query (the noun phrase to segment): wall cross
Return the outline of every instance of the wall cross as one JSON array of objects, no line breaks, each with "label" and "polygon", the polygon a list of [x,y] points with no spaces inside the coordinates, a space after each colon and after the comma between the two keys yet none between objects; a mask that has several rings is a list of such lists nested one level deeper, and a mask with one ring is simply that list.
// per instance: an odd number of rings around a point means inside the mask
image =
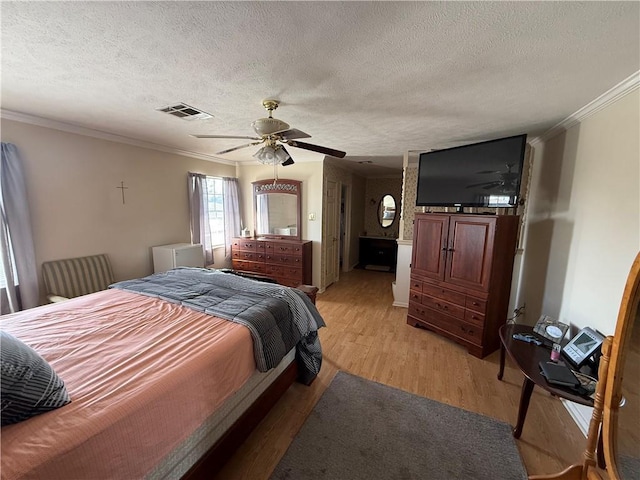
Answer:
[{"label": "wall cross", "polygon": [[122,203],[125,204],[125,194],[124,190],[129,188],[125,186],[124,187],[124,183],[125,182],[121,181],[121,185],[118,187],[115,188],[121,189],[122,195]]}]

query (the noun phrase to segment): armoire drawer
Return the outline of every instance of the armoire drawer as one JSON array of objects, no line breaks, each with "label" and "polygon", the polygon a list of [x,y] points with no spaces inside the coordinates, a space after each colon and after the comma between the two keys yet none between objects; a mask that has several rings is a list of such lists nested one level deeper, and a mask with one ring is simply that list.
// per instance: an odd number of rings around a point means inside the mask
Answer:
[{"label": "armoire drawer", "polygon": [[450,303],[439,298],[435,298],[425,294],[426,295],[422,295],[422,304],[426,307],[433,309],[460,319],[464,319],[465,315],[465,309],[461,306]]},{"label": "armoire drawer", "polygon": [[466,309],[465,312],[464,319],[466,322],[474,324],[483,327],[485,322],[485,316],[484,314],[472,311],[473,310]]},{"label": "armoire drawer", "polygon": [[454,335],[472,342],[472,343],[480,345],[482,342],[482,327],[467,323],[460,319],[454,318],[438,311],[427,309],[426,316],[426,321],[431,324]]},{"label": "armoire drawer", "polygon": [[487,301],[485,300],[473,297],[468,296],[466,297],[465,306],[466,308],[484,314],[486,310]]},{"label": "armoire drawer", "polygon": [[465,306],[465,294],[444,288],[424,282],[422,286],[422,292],[427,294],[433,297],[440,298],[447,301],[461,306]]}]

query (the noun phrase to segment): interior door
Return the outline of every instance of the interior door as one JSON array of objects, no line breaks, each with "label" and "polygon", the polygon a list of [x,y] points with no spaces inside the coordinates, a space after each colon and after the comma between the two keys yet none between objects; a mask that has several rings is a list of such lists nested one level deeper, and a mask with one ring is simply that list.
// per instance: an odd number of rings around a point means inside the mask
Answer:
[{"label": "interior door", "polygon": [[494,239],[496,219],[477,217],[472,218],[453,215],[449,227],[449,238],[447,248],[448,253],[445,280],[450,283],[481,290],[488,291]]},{"label": "interior door", "polygon": [[338,238],[339,234],[340,205],[340,201],[338,197],[338,183],[327,179],[325,192],[326,218],[326,233],[325,238],[326,242],[325,257],[325,286],[329,286],[338,280],[339,250]]},{"label": "interior door", "polygon": [[445,268],[449,217],[445,215],[439,215],[419,214],[415,216],[414,225],[414,236],[411,267],[412,271],[420,275],[438,280],[443,280],[445,276]]}]

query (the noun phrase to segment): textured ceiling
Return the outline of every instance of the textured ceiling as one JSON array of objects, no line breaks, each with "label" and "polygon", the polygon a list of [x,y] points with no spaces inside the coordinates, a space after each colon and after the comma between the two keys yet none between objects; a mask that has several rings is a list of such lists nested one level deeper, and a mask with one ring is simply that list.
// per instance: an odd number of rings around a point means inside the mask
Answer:
[{"label": "textured ceiling", "polygon": [[[2,2],[2,109],[41,117],[213,157],[215,152],[241,144],[244,140],[197,140],[188,134],[254,135],[250,122],[267,115],[260,102],[267,97],[282,101],[274,116],[311,135],[308,142],[346,151],[344,162],[374,161],[364,169],[387,165],[401,166],[404,151],[440,148],[520,133],[540,134],[640,69],[640,2],[90,2]],[[156,111],[158,107],[183,102],[213,114],[213,118],[188,122]],[[219,156],[225,160],[254,162],[255,146]],[[322,155],[294,148],[288,148],[295,161],[320,160]]]}]

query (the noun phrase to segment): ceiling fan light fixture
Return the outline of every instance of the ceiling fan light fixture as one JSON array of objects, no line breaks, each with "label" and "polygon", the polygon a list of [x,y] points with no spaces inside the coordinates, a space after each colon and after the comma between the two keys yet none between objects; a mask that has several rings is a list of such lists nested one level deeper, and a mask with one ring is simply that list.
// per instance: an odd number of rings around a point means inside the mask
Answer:
[{"label": "ceiling fan light fixture", "polygon": [[253,156],[255,158],[261,163],[267,165],[272,165],[283,164],[286,162],[291,161],[289,164],[293,162],[289,154],[281,146],[277,145],[278,146],[265,146],[259,149]]},{"label": "ceiling fan light fixture", "polygon": [[270,117],[262,118],[255,121],[251,124],[254,130],[258,135],[262,136],[267,135],[272,135],[284,131],[289,130],[290,126],[286,122]]}]

